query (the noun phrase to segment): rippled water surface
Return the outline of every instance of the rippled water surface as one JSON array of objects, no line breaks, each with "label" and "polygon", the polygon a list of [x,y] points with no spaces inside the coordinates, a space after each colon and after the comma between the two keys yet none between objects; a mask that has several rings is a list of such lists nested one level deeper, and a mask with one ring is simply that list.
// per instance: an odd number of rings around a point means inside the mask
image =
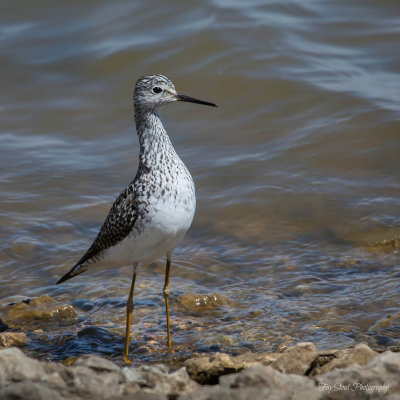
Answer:
[{"label": "rippled water surface", "polygon": [[[131,357],[151,362],[181,358],[193,352],[222,350],[232,352],[273,350],[290,342],[313,341],[321,348],[342,347],[364,340],[375,348],[400,348],[400,264],[398,251],[400,228],[400,6],[398,1],[249,1],[207,0],[199,7],[197,2],[105,2],[2,2],[0,9],[0,63],[1,69],[0,124],[0,304],[4,313],[9,303],[46,294],[75,308],[78,319],[64,323],[40,323],[28,329],[29,343],[25,351],[51,360],[89,352],[120,358],[124,331],[125,305],[131,277],[131,267],[87,272],[59,286],[54,284],[87,250],[118,192],[134,178],[138,162],[138,144],[133,122],[132,93],[136,78],[153,72],[169,76],[181,93],[218,103],[219,109],[177,103],[163,109],[163,120],[178,153],[190,169],[196,183],[198,204],[193,225],[174,255],[171,282],[172,351],[166,348],[163,295],[164,260],[141,270],[136,285]],[[224,304],[210,310],[183,307],[179,296],[189,292],[225,296]]]}]

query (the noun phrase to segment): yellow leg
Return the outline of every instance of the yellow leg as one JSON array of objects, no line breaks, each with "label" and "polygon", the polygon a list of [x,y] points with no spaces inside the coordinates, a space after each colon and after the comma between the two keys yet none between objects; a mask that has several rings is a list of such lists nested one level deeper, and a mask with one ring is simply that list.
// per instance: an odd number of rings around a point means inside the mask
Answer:
[{"label": "yellow leg", "polygon": [[126,328],[125,345],[124,350],[123,359],[127,365],[129,362],[128,356],[129,350],[129,340],[131,321],[132,314],[134,307],[133,299],[133,295],[136,277],[136,264],[134,267],[134,271],[128,299],[127,301],[126,312],[127,312],[126,317]]},{"label": "yellow leg", "polygon": [[169,309],[169,284],[170,264],[170,255],[167,255],[166,269],[165,278],[165,282],[163,290],[165,302],[166,311],[167,331],[167,346],[170,347],[172,346],[171,342],[170,331]]}]

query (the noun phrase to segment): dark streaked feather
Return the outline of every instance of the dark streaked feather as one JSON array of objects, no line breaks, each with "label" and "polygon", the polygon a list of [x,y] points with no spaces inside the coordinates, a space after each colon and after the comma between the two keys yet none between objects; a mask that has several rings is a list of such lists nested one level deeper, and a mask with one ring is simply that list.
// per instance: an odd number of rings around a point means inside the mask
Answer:
[{"label": "dark streaked feather", "polygon": [[61,283],[83,272],[88,268],[86,266],[91,260],[96,261],[101,256],[101,252],[112,246],[117,244],[130,234],[139,216],[139,207],[141,202],[137,199],[135,188],[136,179],[122,191],[114,203],[107,216],[96,238],[93,243],[87,251],[74,267],[57,282],[57,284]]}]

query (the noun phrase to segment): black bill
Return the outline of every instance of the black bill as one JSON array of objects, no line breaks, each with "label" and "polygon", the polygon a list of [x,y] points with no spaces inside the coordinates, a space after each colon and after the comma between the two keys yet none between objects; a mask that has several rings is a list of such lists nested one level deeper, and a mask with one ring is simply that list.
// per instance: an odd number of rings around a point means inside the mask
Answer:
[{"label": "black bill", "polygon": [[209,106],[218,107],[217,105],[213,103],[200,100],[184,95],[182,95],[178,94],[176,97],[178,101],[190,102],[193,103],[205,105]]}]

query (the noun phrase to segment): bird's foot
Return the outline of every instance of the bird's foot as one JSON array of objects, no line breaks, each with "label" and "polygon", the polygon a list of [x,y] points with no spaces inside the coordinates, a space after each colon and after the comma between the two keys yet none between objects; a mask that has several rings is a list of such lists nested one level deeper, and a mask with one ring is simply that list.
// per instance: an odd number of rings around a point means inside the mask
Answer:
[{"label": "bird's foot", "polygon": [[126,365],[130,364],[130,360],[129,360],[127,355],[123,355],[123,356],[122,358],[125,364]]}]

